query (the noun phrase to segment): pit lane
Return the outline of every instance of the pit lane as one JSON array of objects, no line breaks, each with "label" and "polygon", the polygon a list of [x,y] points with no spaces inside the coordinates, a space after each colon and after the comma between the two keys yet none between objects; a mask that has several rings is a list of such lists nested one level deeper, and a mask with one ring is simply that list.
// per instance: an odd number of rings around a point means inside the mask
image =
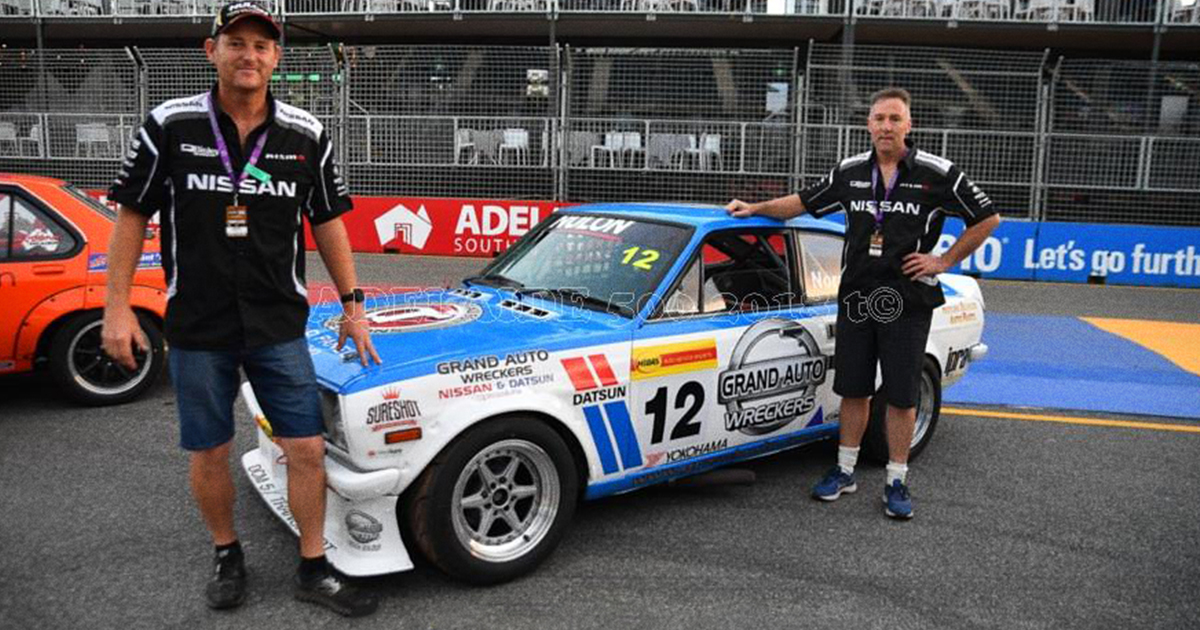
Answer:
[{"label": "pit lane", "polygon": [[[485,589],[462,586],[427,568],[367,581],[385,596],[379,614],[353,625],[370,628],[714,628],[743,627],[888,628],[1010,628],[1191,627],[1200,615],[1200,525],[1194,499],[1199,495],[1200,422],[1164,417],[954,405],[910,475],[917,515],[910,523],[889,522],[881,513],[882,468],[862,467],[859,492],[827,505],[808,499],[808,490],[835,458],[830,444],[808,447],[741,466],[758,478],[754,485],[686,483],[664,486],[583,505],[567,538],[546,564],[525,580]],[[185,457],[178,448],[172,391],[163,383],[136,404],[99,410],[81,409],[62,401],[44,379],[0,379],[0,628],[294,628],[343,624],[330,613],[291,600],[295,541],[238,474],[238,524],[251,571],[251,597],[239,612],[222,614],[207,610],[200,596],[211,558],[206,535],[188,494]],[[1196,322],[1200,292],[989,282],[983,287],[989,311]],[[360,255],[361,283],[379,286],[445,285],[477,270],[483,261]],[[253,447],[252,423],[240,408],[236,455]],[[313,282],[326,281],[316,258],[309,261]]]}]

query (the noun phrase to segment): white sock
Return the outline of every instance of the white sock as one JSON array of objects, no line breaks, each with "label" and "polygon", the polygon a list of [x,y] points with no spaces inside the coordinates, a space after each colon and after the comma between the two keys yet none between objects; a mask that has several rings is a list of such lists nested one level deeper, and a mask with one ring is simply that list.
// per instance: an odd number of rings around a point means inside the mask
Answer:
[{"label": "white sock", "polygon": [[908,467],[906,463],[898,463],[890,460],[886,467],[887,478],[886,485],[890,487],[897,478],[902,484],[906,484],[906,476],[908,471]]},{"label": "white sock", "polygon": [[838,465],[845,474],[853,474],[860,449],[860,447],[852,447],[839,446],[838,457]]}]

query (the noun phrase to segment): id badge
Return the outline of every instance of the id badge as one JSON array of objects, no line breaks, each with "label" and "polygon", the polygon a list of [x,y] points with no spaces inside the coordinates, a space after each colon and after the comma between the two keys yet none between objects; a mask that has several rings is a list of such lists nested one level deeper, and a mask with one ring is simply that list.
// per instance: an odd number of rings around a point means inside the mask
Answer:
[{"label": "id badge", "polygon": [[876,229],[870,237],[869,254],[872,257],[881,257],[883,252],[884,237],[881,230]]},{"label": "id badge", "polygon": [[230,205],[226,207],[225,216],[226,217],[225,230],[227,237],[234,238],[244,238],[248,236],[248,220],[247,207],[243,205]]}]

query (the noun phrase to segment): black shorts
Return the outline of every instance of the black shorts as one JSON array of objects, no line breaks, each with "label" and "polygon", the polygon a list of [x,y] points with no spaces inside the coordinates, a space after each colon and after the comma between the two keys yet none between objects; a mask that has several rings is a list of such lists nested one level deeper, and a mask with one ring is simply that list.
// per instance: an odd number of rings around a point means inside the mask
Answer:
[{"label": "black shorts", "polygon": [[932,316],[931,309],[918,309],[914,312],[905,312],[894,320],[885,322],[868,316],[856,322],[846,315],[847,307],[839,308],[836,330],[834,392],[845,398],[859,398],[875,395],[876,365],[882,366],[883,384],[882,390],[888,404],[898,408],[910,408],[916,406],[923,362]]}]

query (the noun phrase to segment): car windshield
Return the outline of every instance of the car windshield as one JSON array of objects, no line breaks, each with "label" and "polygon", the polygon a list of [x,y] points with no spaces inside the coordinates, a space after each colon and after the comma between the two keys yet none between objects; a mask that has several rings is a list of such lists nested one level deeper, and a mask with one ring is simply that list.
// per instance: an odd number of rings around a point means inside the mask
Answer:
[{"label": "car windshield", "polygon": [[681,226],[622,217],[576,214],[572,213],[552,216],[468,282],[513,288],[521,295],[533,295],[570,303],[581,307],[632,316],[652,293],[688,242],[692,229]]},{"label": "car windshield", "polygon": [[93,210],[112,221],[115,221],[117,216],[114,210],[71,184],[65,184],[63,189]]}]

